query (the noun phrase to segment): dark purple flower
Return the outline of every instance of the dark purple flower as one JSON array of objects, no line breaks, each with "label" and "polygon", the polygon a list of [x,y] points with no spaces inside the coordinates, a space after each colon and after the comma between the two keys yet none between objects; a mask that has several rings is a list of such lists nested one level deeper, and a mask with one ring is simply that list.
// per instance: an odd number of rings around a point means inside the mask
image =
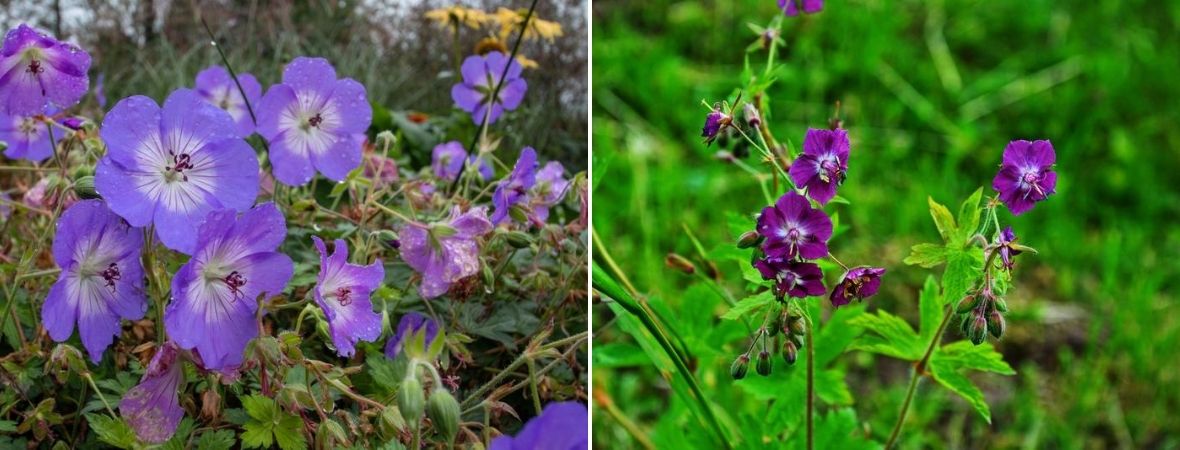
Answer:
[{"label": "dark purple flower", "polygon": [[91,63],[90,55],[73,45],[59,41],[24,24],[8,32],[0,52],[0,111],[12,115],[24,116],[44,113],[47,107],[63,109],[76,105],[89,87],[88,71]]},{"label": "dark purple flower", "polygon": [[286,235],[285,221],[280,211],[271,202],[256,207],[237,217],[235,211],[227,209],[212,211],[200,226],[194,256],[174,275],[172,283],[172,299],[166,310],[164,319],[168,334],[183,349],[198,349],[206,366],[212,370],[235,366],[241,363],[246,344],[259,333],[255,319],[258,296],[264,293],[275,295],[281,293],[293,274],[293,264],[290,258],[276,251]]},{"label": "dark purple flower", "polygon": [[46,124],[33,116],[12,116],[0,112],[0,141],[6,142],[8,147],[4,152],[5,156],[12,159],[26,159],[30,161],[37,162],[44,160],[53,154],[53,149],[48,134]]},{"label": "dark purple flower", "polygon": [[451,181],[458,177],[463,169],[467,154],[462,144],[458,141],[450,141],[448,142],[439,144],[434,147],[432,153],[432,165],[433,173],[440,179]]},{"label": "dark purple flower", "polygon": [[506,178],[500,181],[493,195],[494,210],[491,219],[493,224],[498,225],[507,218],[512,207],[526,200],[528,191],[533,187],[536,181],[536,172],[538,165],[536,153],[532,147],[524,147],[517,161],[511,174]]},{"label": "dark purple flower", "polygon": [[721,110],[723,109],[718,105],[707,115],[705,124],[702,130],[702,137],[704,137],[707,145],[712,143],[715,139],[719,137],[722,129],[732,123],[732,117]]},{"label": "dark purple flower", "polygon": [[813,208],[807,199],[794,191],[788,191],[772,206],[765,207],[758,218],[757,230],[765,239],[763,249],[767,255],[787,259],[816,259],[828,255],[827,241],[832,235],[833,229],[831,219],[821,210]]},{"label": "dark purple flower", "polygon": [[475,207],[462,214],[458,206],[453,206],[450,217],[443,221],[425,226],[418,224],[407,224],[400,233],[402,258],[423,277],[418,293],[425,299],[434,298],[446,293],[452,284],[462,279],[476,274],[480,268],[478,238],[492,230],[492,224],[487,220],[485,207]]},{"label": "dark purple flower", "polygon": [[1022,253],[1020,249],[1014,248],[1014,244],[1017,239],[1011,226],[1007,226],[1000,234],[998,238],[998,248],[1003,265],[1006,269],[1011,270],[1014,265],[1013,257]]},{"label": "dark purple flower", "polygon": [[570,182],[564,178],[564,169],[560,162],[549,162],[540,170],[536,173],[535,184],[529,194],[530,218],[535,222],[543,224],[547,220],[550,208],[560,202],[564,197]]},{"label": "dark purple flower", "polygon": [[330,257],[324,243],[318,236],[312,236],[314,243],[321,256],[321,265],[317,284],[315,288],[315,298],[327,318],[332,339],[337,352],[340,356],[351,357],[354,353],[355,343],[360,340],[371,342],[379,338],[382,330],[382,317],[373,311],[369,296],[372,291],[381,284],[384,278],[384,269],[380,259],[367,266],[348,263],[348,248],[345,240],[336,239],[333,252]]},{"label": "dark purple flower", "polygon": [[99,363],[105,349],[121,332],[120,319],[137,320],[144,316],[147,306],[142,265],[139,259],[143,238],[139,230],[131,227],[99,200],[83,200],[75,204],[64,212],[59,220],[52,248],[54,262],[62,269],[59,278],[51,288],[41,310],[42,323],[52,339],[59,342],[67,340],[71,336],[76,322],[83,345],[94,363]]},{"label": "dark purple flower", "polygon": [[768,256],[754,262],[754,267],[758,269],[764,279],[775,281],[775,295],[781,298],[787,296],[797,298],[804,298],[810,296],[819,296],[824,294],[825,290],[822,271],[819,266],[813,263],[789,260],[779,257]]},{"label": "dark purple flower", "polygon": [[257,110],[258,118],[257,132],[270,143],[270,156],[276,179],[288,185],[297,186],[305,184],[311,180],[317,170],[330,180],[341,181],[361,163],[363,136],[371,122],[373,112],[367,100],[365,87],[351,78],[338,79],[334,67],[324,58],[297,57],[285,67],[282,83],[271,86],[263,97]]},{"label": "dark purple flower", "polygon": [[803,145],[803,153],[791,164],[789,173],[793,182],[800,188],[806,187],[808,196],[823,205],[835,197],[837,188],[844,180],[848,169],[849,143],[846,131],[842,129],[824,130],[811,128],[807,131]]},{"label": "dark purple flower", "polygon": [[804,13],[813,14],[821,11],[823,7],[823,0],[778,0],[778,7],[788,16],[797,16],[799,13],[799,7],[798,3],[802,1],[802,9]]},{"label": "dark purple flower", "polygon": [[486,156],[472,154],[468,157],[467,164],[477,167],[480,176],[483,181],[490,181],[494,176],[494,170]]},{"label": "dark purple flower", "polygon": [[[488,124],[494,123],[505,110],[514,110],[519,106],[527,89],[527,83],[521,76],[522,66],[516,61],[511,61],[501,52],[492,52],[483,56],[475,55],[467,57],[461,67],[462,81],[452,87],[452,99],[459,108],[470,113],[475,124],[482,124],[486,118]],[[489,99],[504,72],[506,63],[509,65],[506,77],[495,100]]]},{"label": "dark purple flower", "polygon": [[223,66],[215,65],[207,68],[198,73],[195,83],[195,90],[205,101],[227,112],[235,122],[239,135],[245,138],[254,132],[255,126],[254,121],[247,106],[247,99],[251,106],[258,107],[262,92],[261,86],[255,77],[248,73],[238,73],[237,77],[246,96],[244,99],[230,74]]},{"label": "dark purple flower", "polygon": [[205,102],[191,89],[179,89],[169,95],[162,109],[149,97],[135,96],[121,100],[106,116],[100,133],[108,148],[107,153],[98,164],[95,177],[95,188],[114,211],[134,226],[141,227],[154,223],[156,233],[166,247],[191,255],[196,245],[198,226],[210,211],[227,208],[243,211],[253,206],[259,186],[259,164],[253,149],[239,136],[230,116],[224,111]]},{"label": "dark purple flower", "polygon": [[1010,141],[1004,152],[1002,166],[993,181],[993,188],[999,192],[1000,198],[1014,215],[1019,215],[1031,209],[1035,203],[1045,199],[1055,192],[1057,176],[1052,170],[1055,160],[1055,152],[1049,140],[1028,141],[1024,140]]},{"label": "dark purple flower", "polygon": [[583,450],[588,448],[588,433],[586,424],[588,420],[588,412],[586,407],[579,403],[570,401],[547,404],[541,414],[531,419],[515,437],[501,436],[494,439],[487,450]]},{"label": "dark purple flower", "polygon": [[179,404],[179,392],[185,381],[183,366],[182,351],[174,342],[168,341],[156,352],[148,366],[140,383],[126,392],[119,405],[120,414],[141,440],[147,443],[160,444],[171,438],[185,413]]},{"label": "dark purple flower", "polygon": [[416,312],[407,312],[400,320],[395,333],[387,342],[384,352],[388,358],[395,359],[415,335],[421,332],[424,338],[423,349],[413,349],[412,353],[422,354],[429,348],[438,335],[439,329],[438,324],[432,319]]},{"label": "dark purple flower", "polygon": [[854,298],[859,300],[867,298],[876,294],[880,286],[882,276],[885,272],[884,268],[860,266],[848,270],[834,288],[830,297],[833,306],[837,307],[848,304]]}]

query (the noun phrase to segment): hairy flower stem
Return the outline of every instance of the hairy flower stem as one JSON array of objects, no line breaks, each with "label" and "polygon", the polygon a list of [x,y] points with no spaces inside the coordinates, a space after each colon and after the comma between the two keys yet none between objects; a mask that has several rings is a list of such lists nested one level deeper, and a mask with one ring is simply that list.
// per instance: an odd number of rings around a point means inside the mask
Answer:
[{"label": "hairy flower stem", "polygon": [[528,358],[527,363],[529,371],[529,385],[533,402],[533,405],[538,416],[541,414],[542,410],[541,402],[539,397],[538,382],[538,376],[535,361],[533,358]]},{"label": "hairy flower stem", "polygon": [[926,367],[934,350],[940,342],[954,312],[953,305],[947,305],[945,314],[935,334],[928,345],[922,359],[915,364],[905,399],[903,403],[899,414],[898,419],[884,448],[887,449],[892,448],[899,436],[913,398],[915,394],[919,379],[926,374]]},{"label": "hairy flower stem", "polygon": [[114,418],[118,418],[118,415],[114,411],[107,400],[102,392],[98,388],[95,383],[92,376],[89,372],[87,372],[82,374],[82,375],[87,381],[90,386],[95,392],[107,410],[110,415]]},{"label": "hairy flower stem", "polygon": [[806,346],[807,356],[807,377],[806,426],[806,441],[808,450],[814,450],[814,420],[815,398],[815,388],[814,383],[815,377],[814,358],[815,354],[814,347],[814,323],[811,319],[809,314],[807,314]]}]

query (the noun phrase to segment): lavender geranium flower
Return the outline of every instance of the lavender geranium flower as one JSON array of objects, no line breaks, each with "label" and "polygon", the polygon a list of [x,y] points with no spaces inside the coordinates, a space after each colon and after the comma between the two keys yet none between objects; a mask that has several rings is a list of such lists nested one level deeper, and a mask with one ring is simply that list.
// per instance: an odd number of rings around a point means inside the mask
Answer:
[{"label": "lavender geranium flower", "polygon": [[310,182],[317,170],[330,180],[341,181],[361,163],[363,136],[371,122],[373,112],[367,100],[365,87],[351,78],[338,79],[334,67],[324,58],[298,57],[286,66],[281,83],[271,87],[263,97],[257,110],[258,118],[257,132],[269,142],[271,159],[276,179],[288,185],[297,186]]},{"label": "lavender geranium flower", "polygon": [[143,317],[147,307],[144,291],[143,269],[139,257],[143,239],[140,231],[131,227],[99,200],[84,200],[75,204],[65,211],[59,220],[52,248],[53,259],[62,270],[59,279],[51,288],[41,310],[43,323],[51,338],[59,342],[70,338],[76,322],[83,343],[92,361],[99,362],[106,347],[121,333],[120,319],[136,320]]},{"label": "lavender geranium flower", "polygon": [[467,164],[477,168],[480,178],[484,181],[490,181],[494,176],[494,170],[486,156],[478,155],[470,155],[467,160]]},{"label": "lavender geranium flower", "polygon": [[444,180],[451,181],[457,178],[463,170],[464,164],[467,157],[467,153],[461,143],[457,141],[450,141],[434,146],[432,153],[432,169],[436,177]]},{"label": "lavender geranium flower", "polygon": [[767,255],[787,259],[816,259],[828,255],[827,240],[832,236],[833,228],[830,218],[821,210],[813,208],[806,198],[793,191],[789,191],[778,199],[775,205],[765,207],[758,218],[757,232],[765,238],[763,249]]},{"label": "lavender geranium flower", "polygon": [[207,68],[198,73],[195,83],[195,90],[205,101],[229,113],[236,125],[240,136],[245,137],[251,135],[255,128],[254,120],[251,116],[247,104],[247,99],[250,105],[257,106],[262,95],[261,85],[253,75],[248,73],[238,73],[237,77],[246,96],[244,99],[230,74],[224,67],[216,65]]},{"label": "lavender geranium flower", "polygon": [[6,157],[13,159],[25,159],[35,162],[41,161],[52,155],[53,151],[46,124],[33,116],[20,116],[8,115],[0,112],[0,141],[7,143],[8,147],[4,153]]},{"label": "lavender geranium flower", "polygon": [[1055,160],[1055,152],[1049,140],[1028,141],[1024,140],[1010,141],[1004,152],[1002,166],[993,181],[993,188],[999,192],[999,197],[1014,215],[1019,215],[1029,210],[1037,203],[1055,192],[1057,176],[1052,170]]},{"label": "lavender geranium flower", "polygon": [[1011,270],[1014,266],[1014,261],[1013,257],[1022,253],[1021,246],[1015,244],[1017,238],[1010,225],[1002,231],[998,237],[998,247],[1003,265],[1007,270]]},{"label": "lavender geranium flower", "polygon": [[834,288],[830,296],[833,306],[837,307],[848,304],[854,298],[860,300],[873,296],[878,292],[882,276],[885,272],[884,268],[860,266],[848,270]]},{"label": "lavender geranium flower", "polygon": [[91,63],[90,55],[73,45],[59,41],[24,24],[7,33],[3,46],[0,50],[0,111],[12,115],[24,116],[44,113],[46,107],[67,108],[77,104],[89,87],[89,79],[87,73]]},{"label": "lavender geranium flower", "polygon": [[706,116],[706,120],[702,130],[702,135],[705,139],[705,143],[709,145],[720,136],[722,129],[732,124],[732,117],[724,112],[720,104],[716,104],[710,113]]},{"label": "lavender geranium flower", "polygon": [[795,185],[801,188],[806,187],[808,196],[824,205],[835,196],[837,187],[844,181],[848,169],[849,143],[846,131],[842,129],[824,130],[811,128],[807,131],[803,145],[803,153],[791,165],[789,173]]},{"label": "lavender geranium flower", "polygon": [[553,161],[548,163],[536,173],[535,184],[529,195],[530,216],[533,221],[543,224],[547,220],[550,208],[562,201],[570,182],[564,178],[564,169],[561,163]]},{"label": "lavender geranium flower", "polygon": [[420,295],[425,299],[437,297],[447,292],[452,284],[462,279],[476,274],[480,267],[478,238],[491,231],[493,225],[489,221],[484,207],[475,207],[462,214],[458,206],[454,206],[449,217],[444,221],[424,226],[420,224],[407,224],[400,233],[403,259],[422,276],[422,282],[419,288]]},{"label": "lavender geranium flower", "polygon": [[119,405],[120,414],[141,440],[148,443],[159,444],[171,438],[185,413],[179,404],[179,392],[185,381],[183,366],[182,351],[173,341],[167,341],[154,355],[140,383],[126,392]]},{"label": "lavender geranium flower", "polygon": [[[482,56],[474,55],[466,58],[461,67],[462,81],[452,87],[452,99],[459,108],[471,113],[474,123],[483,124],[486,115],[488,124],[495,123],[504,110],[514,110],[519,106],[527,90],[527,83],[521,76],[522,66],[516,61],[511,61],[501,52],[492,52]],[[498,94],[494,100],[490,98],[504,71],[507,63],[508,71]]]},{"label": "lavender geranium flower", "polygon": [[581,404],[573,401],[551,403],[545,406],[540,415],[531,419],[515,437],[501,436],[494,439],[487,450],[583,450],[588,448],[588,436],[586,424],[588,420],[587,408]]},{"label": "lavender geranium flower", "polygon": [[508,217],[512,207],[527,200],[527,193],[534,185],[536,181],[536,172],[538,164],[535,150],[531,147],[525,147],[522,151],[511,174],[500,182],[493,194],[493,200],[494,210],[491,219],[493,224],[498,225]]},{"label": "lavender geranium flower", "polygon": [[290,258],[276,251],[286,235],[285,221],[280,211],[271,202],[256,207],[237,217],[235,211],[226,209],[211,212],[199,228],[194,255],[173,277],[171,302],[165,312],[165,324],[168,334],[181,348],[198,350],[206,366],[213,371],[241,364],[244,347],[258,332],[255,316],[258,296],[264,293],[272,295],[280,294],[293,274],[293,264]]},{"label": "lavender geranium flower", "polygon": [[754,266],[760,273],[764,279],[775,281],[775,294],[780,298],[785,297],[804,298],[808,296],[816,296],[823,295],[825,291],[822,271],[819,266],[813,263],[789,260],[781,257],[770,256],[754,261]]},{"label": "lavender geranium flower", "polygon": [[813,14],[821,11],[823,7],[823,0],[778,0],[778,7],[783,11],[785,15],[794,17],[798,15],[800,10],[800,6],[798,3],[802,2],[802,11],[809,14]]},{"label": "lavender geranium flower", "polygon": [[191,255],[197,244],[197,227],[210,211],[229,207],[242,212],[254,204],[259,185],[259,164],[253,149],[239,136],[230,116],[224,111],[205,102],[192,90],[180,89],[171,93],[161,108],[149,97],[135,96],[121,100],[105,117],[100,134],[109,149],[96,168],[95,189],[108,201],[112,210],[137,227],[154,224],[157,236],[169,248]]},{"label": "lavender geranium flower", "polygon": [[407,312],[400,320],[394,335],[388,340],[384,350],[385,355],[391,359],[395,359],[405,347],[409,339],[420,332],[424,333],[424,345],[422,349],[417,349],[419,354],[429,348],[438,334],[439,328],[437,323],[431,318],[416,312]]},{"label": "lavender geranium flower", "polygon": [[384,269],[380,259],[367,266],[348,263],[348,249],[346,241],[339,239],[335,240],[333,252],[330,257],[323,241],[318,236],[312,236],[314,243],[321,256],[321,265],[317,284],[315,288],[315,298],[327,318],[331,336],[338,355],[349,358],[354,354],[356,342],[360,340],[372,342],[380,336],[382,329],[382,317],[374,312],[369,298],[372,291],[381,284],[384,278]]}]

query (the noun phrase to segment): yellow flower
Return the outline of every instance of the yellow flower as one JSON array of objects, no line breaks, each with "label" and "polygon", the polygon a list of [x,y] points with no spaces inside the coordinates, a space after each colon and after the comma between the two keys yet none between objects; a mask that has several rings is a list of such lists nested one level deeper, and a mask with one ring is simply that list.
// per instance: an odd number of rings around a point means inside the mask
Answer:
[{"label": "yellow flower", "polygon": [[424,15],[426,19],[436,22],[441,26],[449,26],[460,24],[475,30],[479,30],[485,24],[491,22],[493,18],[481,10],[456,6],[452,6],[428,11]]},{"label": "yellow flower", "polygon": [[[513,10],[501,7],[494,14],[487,17],[500,25],[500,36],[501,40],[507,40],[507,38],[518,31],[524,19],[526,12],[522,10]],[[552,42],[557,37],[562,36],[562,29],[559,23],[543,20],[534,15],[525,31],[524,38],[527,39],[543,38]]]},{"label": "yellow flower", "polygon": [[516,57],[517,62],[525,69],[535,69],[539,67],[538,62],[527,57],[523,55],[518,54]]}]

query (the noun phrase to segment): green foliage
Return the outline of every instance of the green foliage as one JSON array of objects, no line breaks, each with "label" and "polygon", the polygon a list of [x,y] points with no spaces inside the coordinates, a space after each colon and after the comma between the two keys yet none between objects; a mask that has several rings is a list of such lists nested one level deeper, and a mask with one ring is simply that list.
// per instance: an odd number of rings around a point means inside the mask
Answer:
[{"label": "green foliage", "polygon": [[91,428],[102,442],[123,449],[129,449],[135,447],[138,441],[134,432],[121,418],[114,418],[106,415],[98,414],[86,414],[85,416]]},{"label": "green foliage", "polygon": [[969,241],[978,230],[981,211],[979,204],[983,193],[980,187],[961,205],[957,223],[948,208],[928,198],[930,214],[944,242],[943,244],[924,243],[915,245],[911,250],[911,254],[903,260],[907,264],[934,267],[945,262],[947,266],[942,277],[944,302],[954,301],[962,297],[983,274],[983,252],[978,246],[972,245]]},{"label": "green foliage", "polygon": [[245,431],[241,436],[242,445],[247,448],[256,448],[269,447],[275,442],[284,450],[302,449],[306,447],[306,440],[303,434],[302,420],[297,416],[281,411],[273,399],[257,395],[248,395],[241,398],[243,406],[250,418],[243,426]]},{"label": "green foliage", "polygon": [[1003,360],[1001,355],[993,349],[990,343],[975,345],[967,341],[960,341],[945,345],[933,354],[930,363],[930,371],[933,378],[940,384],[966,399],[987,422],[991,424],[991,412],[982,392],[965,374],[969,370],[992,372],[1004,375],[1014,375],[1015,371]]},{"label": "green foliage", "polygon": [[235,443],[234,434],[232,430],[213,430],[202,433],[197,441],[196,446],[197,450],[227,450],[233,447]]}]

